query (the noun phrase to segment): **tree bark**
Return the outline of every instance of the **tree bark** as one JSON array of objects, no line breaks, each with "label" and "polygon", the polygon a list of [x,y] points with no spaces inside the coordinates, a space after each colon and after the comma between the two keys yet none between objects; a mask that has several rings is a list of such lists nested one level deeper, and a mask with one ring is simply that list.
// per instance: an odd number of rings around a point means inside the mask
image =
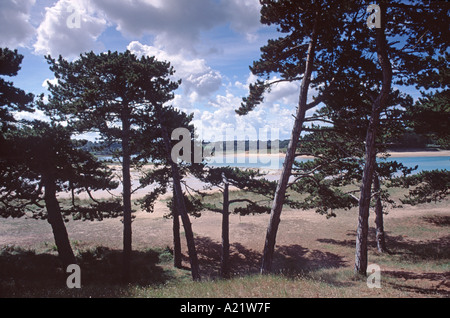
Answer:
[{"label": "tree bark", "polygon": [[48,217],[48,223],[51,225],[59,257],[65,269],[69,264],[76,264],[76,259],[73,252],[68,235],[61,212],[59,204],[56,197],[56,187],[55,180],[52,176],[48,175],[43,177],[43,181],[45,189],[44,198],[46,206]]},{"label": "tree bark", "polygon": [[221,278],[229,278],[230,276],[229,254],[230,254],[229,229],[229,185],[228,180],[225,175],[222,175],[223,179],[224,186],[223,199],[222,222],[222,242],[221,265]]},{"label": "tree bark", "polygon": [[375,143],[376,139],[377,128],[379,124],[379,119],[381,111],[386,107],[391,88],[392,78],[392,70],[388,55],[387,48],[386,38],[384,30],[385,26],[386,4],[381,1],[380,6],[381,28],[375,29],[376,37],[377,55],[382,71],[382,87],[380,93],[372,104],[372,112],[366,136],[365,161],[365,166],[363,172],[360,200],[359,201],[359,213],[356,242],[355,261],[355,272],[362,275],[367,275],[368,256],[367,255],[368,223],[371,195],[371,188],[375,169],[377,152]]},{"label": "tree bark", "polygon": [[194,281],[200,281],[201,279],[199,268],[198,259],[192,227],[187,211],[181,186],[181,179],[178,168],[177,163],[171,160],[171,146],[169,134],[163,122],[162,118],[161,113],[157,113],[158,119],[161,125],[162,136],[165,146],[168,158],[171,162],[171,166],[173,182],[173,188],[175,195],[175,204],[182,221],[185,232],[186,239],[188,250],[192,277]]},{"label": "tree bark", "polygon": [[377,248],[380,253],[385,253],[387,252],[385,240],[384,226],[383,217],[383,209],[381,199],[379,192],[381,190],[379,176],[375,173],[373,182],[374,182],[375,200],[376,200],[375,211],[376,219],[375,217],[376,231],[376,236]]},{"label": "tree bark", "polygon": [[355,272],[356,272],[362,275],[366,275],[368,260],[367,252],[368,230],[368,221],[371,197],[371,190],[374,167],[375,167],[376,153],[375,147],[376,131],[377,124],[379,119],[375,112],[372,112],[366,139],[366,145],[365,164],[363,174],[359,204],[359,211],[356,242],[355,263]]},{"label": "tree bark", "polygon": [[131,194],[131,177],[130,168],[131,164],[130,141],[130,122],[128,106],[124,101],[124,108],[122,114],[122,172],[123,194],[123,268],[122,277],[124,282],[128,282],[130,280],[132,244],[132,217]]},{"label": "tree bark", "polygon": [[272,265],[277,233],[282,209],[285,199],[287,187],[291,173],[299,138],[302,131],[304,121],[307,108],[307,96],[309,88],[315,55],[315,51],[317,40],[317,35],[318,23],[320,15],[320,10],[316,14],[316,18],[311,37],[308,49],[305,71],[300,90],[299,103],[296,114],[290,141],[288,147],[280,178],[277,185],[271,210],[270,219],[266,235],[265,244],[263,252],[262,263],[260,271],[263,275],[272,272]]},{"label": "tree bark", "polygon": [[173,215],[173,240],[174,250],[173,254],[174,258],[174,267],[178,268],[182,268],[182,257],[181,246],[180,229],[180,225],[178,209],[177,207],[175,195],[175,191],[173,192],[174,200],[174,204],[172,213]]}]

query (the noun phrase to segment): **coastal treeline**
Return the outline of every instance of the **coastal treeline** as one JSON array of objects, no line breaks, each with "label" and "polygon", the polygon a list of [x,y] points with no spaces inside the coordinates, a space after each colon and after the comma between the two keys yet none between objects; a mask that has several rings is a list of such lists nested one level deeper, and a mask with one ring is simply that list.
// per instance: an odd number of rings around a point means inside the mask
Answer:
[{"label": "coastal treeline", "polygon": [[[387,140],[387,151],[405,151],[412,150],[416,151],[421,150],[426,151],[445,150],[449,150],[449,145],[440,142],[438,137],[427,133],[423,134],[415,132],[411,129],[407,129],[407,130],[394,138]],[[272,144],[276,142],[277,146],[276,149],[281,153],[285,153],[289,144],[289,139],[284,140],[272,140],[264,141],[264,144],[258,140],[233,140],[233,152],[238,151],[241,144],[243,144],[243,151],[256,150],[251,148],[255,143],[257,152],[262,147],[271,154]],[[119,143],[107,143],[88,140],[85,145],[80,148],[98,156],[111,156],[111,154],[119,150],[121,146]],[[209,142],[203,141],[203,146],[206,147],[211,143]],[[223,142],[223,149],[227,150],[227,142]]]}]

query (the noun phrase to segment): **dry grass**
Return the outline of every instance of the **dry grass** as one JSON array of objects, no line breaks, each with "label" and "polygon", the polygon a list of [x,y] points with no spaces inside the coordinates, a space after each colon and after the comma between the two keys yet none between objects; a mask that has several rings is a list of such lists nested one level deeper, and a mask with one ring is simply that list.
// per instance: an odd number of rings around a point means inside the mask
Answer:
[{"label": "dry grass", "polygon": [[311,211],[298,211],[286,209],[283,213],[278,233],[273,275],[262,276],[258,274],[268,215],[254,215],[243,217],[231,215],[230,226],[232,278],[228,280],[219,280],[218,272],[220,261],[220,213],[204,212],[200,218],[192,220],[200,261],[203,282],[191,282],[186,247],[183,241],[184,269],[173,269],[170,251],[172,244],[171,220],[163,217],[167,212],[164,201],[158,204],[155,214],[148,214],[138,211],[133,226],[133,277],[131,285],[120,284],[122,224],[118,218],[92,222],[72,221],[67,223],[67,228],[82,269],[82,290],[70,290],[65,287],[66,274],[59,265],[49,225],[44,221],[22,219],[16,220],[6,219],[0,220],[0,247],[0,297],[177,297],[256,298],[340,297],[450,297],[449,271],[450,247],[450,213],[447,201],[438,204],[430,204],[391,210],[385,217],[385,227],[390,254],[381,254],[376,251],[373,214],[370,219],[369,262],[377,264],[381,267],[381,288],[368,288],[364,278],[354,276],[353,269],[357,210],[337,211],[337,217],[328,219]]}]

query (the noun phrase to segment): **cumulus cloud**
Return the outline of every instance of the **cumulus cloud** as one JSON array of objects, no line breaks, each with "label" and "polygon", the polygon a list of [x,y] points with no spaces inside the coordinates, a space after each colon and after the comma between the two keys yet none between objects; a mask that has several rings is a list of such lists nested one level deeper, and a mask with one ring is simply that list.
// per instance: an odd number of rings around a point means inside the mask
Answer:
[{"label": "cumulus cloud", "polygon": [[222,0],[218,1],[210,0],[130,0],[126,1],[120,0],[92,0],[93,5],[107,16],[109,21],[116,25],[116,29],[126,36],[139,37],[147,34],[154,35],[154,45],[171,53],[186,52],[195,52],[195,46],[200,39],[202,32],[206,32],[218,26],[229,24],[232,29],[247,36],[249,40],[254,39],[256,31],[260,27],[259,18],[260,5],[258,0]]},{"label": "cumulus cloud", "polygon": [[14,116],[16,120],[22,120],[35,121],[33,120],[42,121],[49,121],[49,118],[45,115],[43,111],[39,110],[35,110],[34,112],[18,112],[14,113]]},{"label": "cumulus cloud", "polygon": [[[274,84],[271,88],[270,92],[265,94],[265,101],[268,103],[281,102],[288,105],[297,105],[298,103],[300,84],[299,82],[279,82],[281,83]],[[274,80],[278,80],[275,77]]]},{"label": "cumulus cloud", "polygon": [[250,124],[243,125],[237,127],[238,115],[234,112],[236,105],[240,102],[240,98],[227,91],[224,95],[218,95],[208,103],[211,105],[210,109],[199,112],[197,117],[194,112],[194,118],[193,123],[198,130],[203,133],[202,138],[209,141],[220,140],[225,139],[226,134],[240,129],[248,128]]},{"label": "cumulus cloud", "polygon": [[35,52],[38,54],[62,55],[66,57],[72,57],[84,52],[101,48],[101,46],[97,41],[98,38],[107,27],[107,20],[93,8],[88,0],[68,1],[70,0],[58,0],[53,7],[46,8],[44,19],[37,29],[37,39],[34,45]]},{"label": "cumulus cloud", "polygon": [[249,139],[253,140],[258,139],[262,140],[274,138],[279,138],[284,139],[289,138],[293,122],[292,109],[283,105],[277,104],[273,106],[267,104],[262,105],[251,112],[247,115],[241,116],[235,113],[235,109],[239,106],[242,98],[228,91],[224,95],[219,94],[209,103],[211,107],[206,110],[195,110],[193,124],[202,133],[201,137],[208,141],[227,140],[235,138],[238,140]]},{"label": "cumulus cloud", "polygon": [[59,84],[58,83],[58,79],[55,77],[51,79],[49,78],[43,81],[42,86],[43,88],[48,89],[49,85],[49,83],[53,85]]},{"label": "cumulus cloud", "polygon": [[207,0],[166,0],[162,1],[136,0],[132,0],[124,2],[123,0],[93,0],[93,4],[103,11],[113,23],[117,25],[117,29],[124,34],[135,37],[139,37],[146,34],[150,34],[155,36],[155,45],[163,48],[171,53],[183,51],[194,51],[194,44],[198,42],[201,32],[210,30],[219,24],[226,22],[226,17],[220,6],[215,1]]},{"label": "cumulus cloud", "polygon": [[[256,127],[264,127],[268,129],[274,128],[279,129],[280,139],[289,139],[294,122],[294,116],[299,103],[300,81],[293,82],[279,82],[273,85],[270,90],[264,94],[264,101],[247,115],[237,118],[236,125],[238,126],[250,124]],[[248,96],[248,90],[249,84],[255,83],[258,78],[250,72],[245,83],[238,81],[234,83],[233,87],[242,92],[244,96]],[[308,103],[313,101],[318,92],[317,88],[312,89],[310,88],[308,92]],[[307,116],[311,116],[321,105],[319,105],[307,111]],[[269,81],[277,81],[281,78],[274,77]]]},{"label": "cumulus cloud", "polygon": [[174,77],[182,79],[182,88],[186,96],[190,96],[192,100],[190,101],[195,101],[202,97],[206,97],[217,91],[220,87],[222,83],[222,77],[220,73],[207,65],[205,60],[199,58],[189,59],[184,55],[179,53],[175,54],[171,54],[154,46],[144,45],[137,41],[133,41],[128,45],[127,49],[138,56],[155,56],[158,60],[170,62],[176,72]]},{"label": "cumulus cloud", "polygon": [[0,46],[14,48],[21,46],[25,46],[33,35],[35,31],[33,27],[30,23],[30,10],[36,0],[2,0],[0,3]]},{"label": "cumulus cloud", "polygon": [[[260,0],[126,0],[59,0],[51,7],[46,8],[44,19],[37,29],[37,39],[34,45],[37,54],[61,54],[65,56],[76,55],[83,52],[102,48],[102,44],[98,43],[98,39],[108,26],[113,26],[126,37],[139,38],[145,35],[153,35],[153,45],[172,54],[185,53],[199,53],[195,50],[204,33],[222,26],[228,26],[233,30],[246,36],[248,41],[253,41],[260,26],[259,20]],[[28,8],[35,0],[9,0],[2,2],[2,6],[18,6],[20,10],[14,15],[26,14]],[[23,28],[15,30],[20,38],[32,31],[31,27],[27,27],[26,20],[20,15]],[[68,27],[68,21],[73,21],[74,15],[81,20],[78,27]]]},{"label": "cumulus cloud", "polygon": [[260,5],[259,0],[226,0],[224,3],[224,9],[227,13],[230,23],[231,28],[237,31],[237,32],[245,34],[248,40],[251,42],[255,41],[257,37],[256,32],[260,26]]}]

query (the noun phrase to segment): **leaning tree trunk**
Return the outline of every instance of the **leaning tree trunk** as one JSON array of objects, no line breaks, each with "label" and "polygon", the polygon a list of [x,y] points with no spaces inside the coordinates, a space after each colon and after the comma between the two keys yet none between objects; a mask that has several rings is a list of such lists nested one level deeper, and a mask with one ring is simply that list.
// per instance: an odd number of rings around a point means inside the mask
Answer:
[{"label": "leaning tree trunk", "polygon": [[130,140],[130,121],[128,107],[126,104],[122,114],[122,172],[123,194],[123,267],[122,278],[124,282],[128,282],[130,278],[131,266],[132,240],[132,216],[131,193],[131,176],[130,169],[131,163]]},{"label": "leaning tree trunk", "polygon": [[383,253],[387,252],[385,240],[384,226],[383,217],[383,209],[381,200],[380,191],[381,190],[379,176],[375,173],[373,181],[374,183],[375,199],[375,210],[376,238],[377,246],[379,253]]},{"label": "leaning tree trunk", "polygon": [[379,124],[379,119],[381,111],[386,107],[389,94],[391,90],[392,76],[392,68],[388,56],[386,38],[384,31],[386,10],[385,3],[381,2],[380,6],[381,28],[376,29],[376,37],[377,55],[382,71],[382,89],[372,105],[372,112],[366,136],[365,163],[363,173],[360,198],[359,203],[359,214],[356,240],[355,263],[355,272],[363,275],[367,275],[368,258],[367,253],[368,227],[368,221],[371,197],[371,187],[375,169],[377,152],[375,143],[376,139],[377,128]]},{"label": "leaning tree trunk", "polygon": [[230,271],[229,256],[230,252],[229,231],[229,185],[228,180],[225,175],[222,175],[223,179],[224,186],[223,199],[222,222],[222,242],[221,265],[221,278],[230,278]]},{"label": "leaning tree trunk", "polygon": [[43,182],[45,190],[44,199],[46,206],[48,217],[48,221],[52,228],[53,233],[59,257],[65,269],[69,264],[76,264],[76,259],[73,252],[69,239],[68,235],[61,212],[59,204],[56,197],[56,186],[55,179],[49,175],[43,177]]},{"label": "leaning tree trunk", "polygon": [[173,182],[173,186],[175,201],[175,206],[181,218],[185,232],[191,269],[192,277],[194,281],[200,281],[201,279],[199,268],[197,252],[196,251],[194,236],[191,223],[187,211],[184,200],[184,197],[181,186],[181,179],[177,163],[171,160],[171,146],[169,134],[166,127],[163,122],[161,113],[159,111],[157,115],[161,128],[162,136],[168,158],[171,162],[171,166]]},{"label": "leaning tree trunk", "polygon": [[263,253],[261,269],[261,274],[266,274],[271,272],[276,239],[282,208],[285,201],[286,192],[293,164],[295,159],[295,155],[299,139],[303,126],[307,109],[307,98],[315,54],[315,49],[317,41],[317,31],[320,12],[317,12],[316,19],[308,49],[305,71],[300,90],[299,103],[296,114],[290,141],[287,150],[280,178],[277,185],[271,210],[270,219],[267,231]]},{"label": "leaning tree trunk", "polygon": [[182,268],[182,257],[181,246],[180,229],[180,225],[178,209],[177,207],[175,195],[175,190],[173,193],[173,205],[172,209],[173,221],[173,240],[174,250],[173,254],[174,260],[174,267],[178,268]]}]

